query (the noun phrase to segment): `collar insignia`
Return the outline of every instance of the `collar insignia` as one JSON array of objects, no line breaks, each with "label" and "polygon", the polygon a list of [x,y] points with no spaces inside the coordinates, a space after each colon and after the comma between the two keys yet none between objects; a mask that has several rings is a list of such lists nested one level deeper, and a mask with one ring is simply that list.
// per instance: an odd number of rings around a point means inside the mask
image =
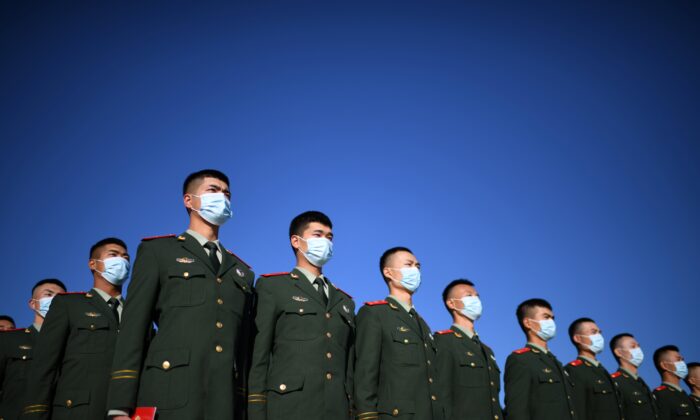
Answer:
[{"label": "collar insignia", "polygon": [[236,272],[239,277],[245,277],[245,272],[239,268],[236,268]]},{"label": "collar insignia", "polygon": [[349,308],[345,305],[342,305],[343,310],[347,313],[349,313],[350,312]]}]

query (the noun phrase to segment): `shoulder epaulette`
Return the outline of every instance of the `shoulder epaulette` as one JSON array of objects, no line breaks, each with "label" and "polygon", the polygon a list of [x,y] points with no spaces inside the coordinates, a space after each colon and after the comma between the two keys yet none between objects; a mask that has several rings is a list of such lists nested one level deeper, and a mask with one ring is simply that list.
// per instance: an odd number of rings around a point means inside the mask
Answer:
[{"label": "shoulder epaulette", "polygon": [[228,249],[226,249],[227,253],[235,257],[250,269],[252,268],[252,267],[237,255],[230,250]]},{"label": "shoulder epaulette", "polygon": [[617,378],[621,376],[622,374],[622,373],[618,371],[611,374],[612,379],[613,378]]},{"label": "shoulder epaulette", "polygon": [[22,331],[25,329],[23,328],[14,328],[12,329],[0,330],[0,333],[5,332]]},{"label": "shoulder epaulette", "polygon": [[532,349],[528,347],[526,347],[513,351],[513,353],[518,354],[522,354],[527,353],[532,351]]},{"label": "shoulder epaulette", "polygon": [[164,235],[154,236],[142,238],[142,241],[148,241],[156,239],[177,237],[176,236],[178,235],[172,234],[167,234],[169,235]]},{"label": "shoulder epaulette", "polygon": [[583,364],[583,361],[579,359],[577,359],[569,363],[569,365],[574,366],[579,366]]},{"label": "shoulder epaulette", "polygon": [[434,334],[440,335],[444,335],[454,333],[454,331],[450,329],[446,329],[448,330],[444,330],[438,331]]},{"label": "shoulder epaulette", "polygon": [[335,289],[341,292],[347,296],[351,299],[353,299],[353,297],[346,292],[336,286]]},{"label": "shoulder epaulette", "polygon": [[388,304],[388,301],[384,300],[379,300],[377,301],[365,302],[365,305],[369,306],[373,306],[382,305]]},{"label": "shoulder epaulette", "polygon": [[55,294],[58,295],[77,295],[81,294],[83,295],[87,294],[87,292],[81,291],[76,291],[72,292],[62,292]]},{"label": "shoulder epaulette", "polygon": [[662,385],[658,387],[654,390],[657,391],[661,391],[666,389],[668,388],[664,385]]},{"label": "shoulder epaulette", "polygon": [[262,274],[261,276],[266,278],[271,277],[286,275],[291,274],[288,272],[278,272],[274,273]]}]

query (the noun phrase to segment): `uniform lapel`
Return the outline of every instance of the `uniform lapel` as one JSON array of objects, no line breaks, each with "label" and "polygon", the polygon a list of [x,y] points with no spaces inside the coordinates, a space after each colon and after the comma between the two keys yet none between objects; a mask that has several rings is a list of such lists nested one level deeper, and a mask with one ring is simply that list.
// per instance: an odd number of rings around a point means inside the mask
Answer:
[{"label": "uniform lapel", "polygon": [[314,300],[325,309],[326,307],[319,293],[311,284],[303,273],[295,268],[290,275],[295,281],[295,286],[301,290],[308,296]]},{"label": "uniform lapel", "polygon": [[341,294],[326,276],[326,280],[328,284],[329,298],[329,304],[328,309],[331,309],[343,300],[342,292]]},{"label": "uniform lapel", "polygon": [[388,297],[387,300],[389,302],[389,306],[397,313],[397,317],[405,324],[409,327],[410,331],[411,331],[422,340],[424,340],[420,333],[418,329],[418,320],[414,320],[410,315],[401,305],[401,304],[391,297]]},{"label": "uniform lapel", "polygon": [[206,253],[202,245],[193,237],[187,233],[180,235],[186,239],[181,243],[183,248],[184,248],[193,255],[203,264],[215,275],[219,274],[215,272],[214,268],[209,260],[209,257]]},{"label": "uniform lapel", "polygon": [[104,300],[95,290],[92,290],[85,295],[87,300],[94,308],[98,310],[100,314],[101,314],[109,319],[110,324],[115,324],[116,326],[117,321],[114,317],[111,309],[107,303]]}]

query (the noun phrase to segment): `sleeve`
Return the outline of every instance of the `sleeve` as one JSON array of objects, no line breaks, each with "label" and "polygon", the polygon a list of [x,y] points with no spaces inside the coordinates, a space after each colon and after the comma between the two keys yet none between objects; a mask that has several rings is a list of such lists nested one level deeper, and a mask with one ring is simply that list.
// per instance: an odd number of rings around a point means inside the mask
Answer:
[{"label": "sleeve", "polygon": [[435,337],[438,352],[437,353],[437,369],[440,377],[438,378],[446,413],[446,419],[451,420],[453,415],[452,410],[454,398],[452,392],[458,388],[453,385],[454,380],[455,364],[452,352],[450,350],[448,343],[448,338],[437,334]]},{"label": "sleeve", "polygon": [[564,369],[569,375],[574,385],[571,390],[574,406],[576,411],[577,417],[584,419],[588,418],[587,415],[587,396],[585,380],[582,369],[580,368],[571,367],[567,364]]},{"label": "sleeve", "polygon": [[[0,401],[2,400],[3,391],[3,386],[5,382],[5,375],[6,367],[8,359],[7,357],[7,353],[5,349],[5,343],[6,339],[0,332]],[[2,408],[2,404],[0,403],[0,409]],[[0,416],[4,415],[0,411]]]},{"label": "sleeve", "polygon": [[507,420],[531,420],[530,411],[531,374],[521,357],[511,355],[507,358],[504,378],[505,388],[505,407]]},{"label": "sleeve", "polygon": [[122,315],[122,320],[116,346],[107,400],[107,410],[120,410],[131,413],[136,405],[140,373],[144,358],[153,320],[152,316],[159,291],[159,279],[158,262],[154,251],[151,247],[158,243],[143,242],[139,247],[130,284],[128,288],[127,298]]},{"label": "sleeve", "polygon": [[[347,352],[348,359],[346,369],[346,389],[348,393],[347,397],[349,402],[350,412],[350,418],[352,418],[354,411],[354,400],[353,396],[354,382],[355,358],[355,342],[357,330],[355,323],[355,328],[353,328],[352,333],[353,335],[350,339],[350,343]],[[354,304],[352,307],[354,311]]]},{"label": "sleeve", "polygon": [[672,414],[670,409],[664,398],[660,392],[654,391],[653,394],[656,398],[658,411],[658,420],[672,420]]},{"label": "sleeve", "polygon": [[358,420],[374,420],[378,418],[377,404],[378,398],[379,373],[380,369],[382,336],[381,324],[376,313],[366,306],[360,309],[357,319],[357,337],[355,347],[354,396]]},{"label": "sleeve", "polygon": [[235,414],[234,420],[246,420],[248,388],[248,383],[250,371],[254,333],[254,309],[256,297],[255,293],[251,293],[246,299],[243,318],[240,344],[237,350],[236,357],[237,375],[236,379]]},{"label": "sleeve", "polygon": [[34,356],[27,380],[26,403],[23,411],[22,418],[33,419],[49,419],[55,388],[55,380],[64,355],[66,343],[70,332],[70,319],[67,306],[66,297],[60,295],[55,297],[43,323],[41,330],[37,337],[34,347]]},{"label": "sleeve", "polygon": [[255,334],[251,362],[250,374],[248,382],[248,419],[253,420],[266,420],[267,398],[266,392],[267,374],[275,335],[276,313],[276,305],[267,280],[260,278],[257,283],[257,298],[255,312]]}]

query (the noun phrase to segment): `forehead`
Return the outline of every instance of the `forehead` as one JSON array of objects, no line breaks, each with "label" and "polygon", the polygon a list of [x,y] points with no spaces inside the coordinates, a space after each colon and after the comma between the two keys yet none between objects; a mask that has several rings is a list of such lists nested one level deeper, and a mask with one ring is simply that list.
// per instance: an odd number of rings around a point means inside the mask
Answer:
[{"label": "forehead", "polygon": [[458,284],[451,289],[450,295],[458,297],[460,297],[470,293],[476,293],[476,291],[475,287],[469,285],[463,284]]},{"label": "forehead", "polygon": [[552,315],[553,313],[551,309],[544,307],[540,306],[536,306],[532,308],[531,308],[529,312],[530,312],[530,316],[534,316],[534,317],[547,314]]},{"label": "forehead", "polygon": [[45,292],[46,291],[60,292],[64,290],[61,287],[56,284],[52,283],[48,283],[40,286],[36,288],[34,294],[40,294]]},{"label": "forehead", "polygon": [[584,322],[580,324],[578,328],[579,331],[587,331],[599,329],[596,323],[592,322]]},{"label": "forehead", "polygon": [[308,232],[312,232],[319,231],[324,233],[328,233],[333,232],[331,228],[319,222],[310,222],[304,230],[304,233]]},{"label": "forehead", "polygon": [[620,338],[619,343],[620,346],[627,347],[631,346],[635,344],[638,344],[636,339],[632,337],[627,336],[623,336],[625,337]]},{"label": "forehead", "polygon": [[205,189],[211,185],[215,185],[223,189],[228,189],[228,184],[221,180],[213,177],[206,176],[202,178],[194,181],[194,185],[196,190]]},{"label": "forehead", "polygon": [[390,256],[389,261],[390,264],[403,264],[409,262],[416,262],[417,260],[415,256],[411,253],[406,251],[397,251]]},{"label": "forehead", "polygon": [[125,253],[126,249],[122,246],[117,244],[107,244],[103,246],[102,246],[100,250],[99,251],[100,253],[104,253],[112,251],[115,251],[119,253]]}]

